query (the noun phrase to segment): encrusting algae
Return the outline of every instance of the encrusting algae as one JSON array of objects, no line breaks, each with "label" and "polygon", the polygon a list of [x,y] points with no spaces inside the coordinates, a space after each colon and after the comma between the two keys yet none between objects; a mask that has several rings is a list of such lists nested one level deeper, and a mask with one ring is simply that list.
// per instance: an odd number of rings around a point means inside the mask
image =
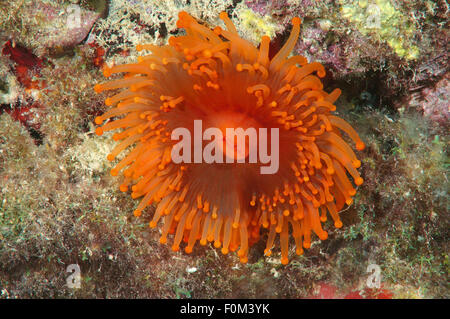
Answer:
[{"label": "encrusting algae", "polygon": [[[148,205],[156,204],[156,210],[149,226],[154,227],[163,219],[161,243],[166,243],[168,234],[174,234],[172,249],[178,251],[182,241],[186,243],[185,250],[189,254],[198,240],[201,245],[211,242],[225,254],[236,249],[242,263],[247,262],[249,247],[259,240],[261,227],[269,229],[265,255],[271,255],[276,235],[280,235],[281,263],[288,264],[289,232],[294,237],[297,255],[310,246],[312,230],[322,241],[329,237],[320,224],[327,220],[327,210],[338,229],[343,226],[338,214],[345,204],[350,205],[356,192],[352,184],[360,185],[364,182],[357,170],[361,164],[350,147],[341,137],[341,130],[352,139],[358,150],[364,150],[364,144],[350,125],[340,118],[330,114],[336,109],[334,103],[340,94],[339,88],[326,94],[320,79],[326,75],[321,63],[309,62],[302,56],[288,57],[298,38],[300,30],[300,18],[294,18],[292,31],[287,41],[271,60],[269,56],[270,37],[263,36],[259,48],[239,37],[235,27],[224,11],[220,15],[228,30],[216,27],[212,30],[200,24],[186,12],[180,12],[177,27],[186,29],[186,35],[171,38],[166,46],[138,45],[137,51],[150,50],[152,54],[139,57],[137,63],[106,67],[103,74],[107,77],[115,73],[124,73],[123,78],[96,85],[94,91],[125,89],[105,100],[106,106],[115,106],[94,120],[99,125],[109,119],[121,116],[96,129],[97,134],[121,128],[122,132],[113,134],[113,139],[120,142],[107,157],[111,162],[129,146],[136,145],[110,172],[114,177],[123,170],[124,179],[119,189],[126,193],[130,188],[132,198],[142,198],[134,213],[137,218]],[[235,128],[250,125],[261,128],[279,128],[280,163],[278,172],[272,175],[260,175],[260,163],[174,163],[171,158],[171,151],[176,142],[171,139],[171,132],[176,128],[183,127],[193,131],[193,121],[201,119],[206,127],[214,127],[219,123]]]}]

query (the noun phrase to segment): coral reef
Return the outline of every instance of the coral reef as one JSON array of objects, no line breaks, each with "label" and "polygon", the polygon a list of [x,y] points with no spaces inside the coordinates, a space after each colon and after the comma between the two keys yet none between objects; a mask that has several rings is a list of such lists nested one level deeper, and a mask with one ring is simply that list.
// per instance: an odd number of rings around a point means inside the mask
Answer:
[{"label": "coral reef", "polygon": [[[0,1],[0,232],[0,298],[112,298],[116,297],[135,298],[299,298],[334,297],[449,298],[449,232],[448,37],[448,3],[444,1],[320,1],[298,0],[261,1],[184,0],[170,1],[93,0],[15,1]],[[91,122],[105,110],[103,103],[106,95],[93,92],[92,85],[103,81],[102,66],[131,62],[138,56],[133,47],[139,43],[166,44],[169,36],[178,35],[175,23],[178,13],[184,10],[207,26],[223,25],[217,15],[226,10],[242,36],[257,45],[262,34],[274,33],[270,51],[278,50],[288,37],[292,16],[299,16],[303,21],[295,53],[324,64],[327,71],[324,86],[331,89],[339,87],[343,94],[336,104],[340,116],[352,124],[368,147],[361,155],[363,184],[359,188],[353,204],[340,214],[344,225],[340,230],[325,224],[330,229],[327,241],[312,244],[310,249],[283,267],[277,253],[272,257],[264,256],[265,244],[256,244],[249,255],[250,263],[243,265],[235,255],[221,255],[210,245],[200,247],[191,254],[175,253],[159,243],[159,233],[147,231],[150,217],[137,219],[130,214],[138,204],[117,190],[116,180],[108,174],[113,165],[104,157],[114,148],[109,134],[98,138]],[[30,18],[30,2],[41,8],[56,8],[58,13],[75,4],[82,10],[83,26],[78,32],[60,24],[63,18],[43,19],[47,11],[39,10],[40,19]],[[66,284],[66,267],[77,263],[81,269],[81,289],[71,289]],[[381,289],[373,291],[367,287],[367,266],[376,263],[381,269]],[[381,28],[369,28],[364,22],[371,4],[379,6]],[[68,38],[35,36],[39,30],[49,32],[63,27]]]}]

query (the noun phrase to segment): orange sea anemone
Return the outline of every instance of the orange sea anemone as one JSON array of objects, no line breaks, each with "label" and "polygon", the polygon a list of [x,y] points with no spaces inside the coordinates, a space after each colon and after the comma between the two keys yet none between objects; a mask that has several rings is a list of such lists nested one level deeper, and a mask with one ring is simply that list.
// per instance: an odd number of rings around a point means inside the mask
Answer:
[{"label": "orange sea anemone", "polygon": [[[147,206],[155,204],[156,209],[149,226],[154,227],[163,219],[160,242],[166,244],[168,234],[174,234],[172,249],[178,252],[181,242],[185,243],[185,253],[190,253],[198,240],[201,245],[211,242],[225,254],[239,249],[237,253],[243,263],[247,262],[249,246],[259,240],[261,227],[269,229],[265,253],[270,256],[277,234],[280,235],[281,263],[288,263],[289,232],[294,239],[297,254],[310,247],[312,230],[322,241],[328,237],[321,224],[327,220],[327,210],[337,228],[343,227],[338,213],[345,204],[351,204],[356,191],[352,184],[360,185],[364,182],[356,169],[361,165],[351,148],[341,137],[341,132],[346,133],[355,143],[358,150],[364,149],[364,144],[350,125],[342,119],[331,114],[336,108],[334,102],[340,94],[339,88],[326,94],[320,79],[326,75],[323,66],[316,62],[308,63],[303,56],[288,57],[298,38],[300,29],[300,18],[293,18],[291,34],[282,48],[270,60],[269,55],[270,38],[263,35],[259,49],[239,36],[235,27],[225,12],[219,14],[228,30],[217,27],[211,29],[199,23],[186,12],[180,12],[177,27],[185,29],[186,35],[171,37],[166,46],[138,45],[137,51],[148,50],[153,54],[138,57],[138,63],[105,67],[104,74],[107,78],[114,73],[124,73],[123,78],[96,85],[95,92],[124,88],[120,92],[106,99],[104,104],[114,107],[94,120],[99,125],[108,119],[119,117],[96,129],[97,134],[121,128],[122,132],[113,134],[113,140],[121,141],[107,157],[110,161],[127,148],[134,145],[128,154],[116,164],[110,173],[115,177],[123,169],[124,179],[119,189],[126,193],[131,187],[131,198],[142,198],[133,215],[139,216]],[[183,127],[193,131],[193,121],[201,119],[205,126],[242,127],[279,128],[279,171],[271,175],[260,175],[260,163],[173,163],[170,153],[176,142],[171,139],[171,132],[176,128]]]}]

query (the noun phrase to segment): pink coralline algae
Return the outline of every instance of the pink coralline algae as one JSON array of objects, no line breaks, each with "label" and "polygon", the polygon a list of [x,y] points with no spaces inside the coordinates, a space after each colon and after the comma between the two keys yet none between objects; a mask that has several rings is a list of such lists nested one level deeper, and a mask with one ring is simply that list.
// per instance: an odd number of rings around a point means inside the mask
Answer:
[{"label": "pink coralline algae", "polygon": [[450,104],[448,100],[450,93],[450,84],[448,76],[438,82],[435,88],[431,88],[424,89],[422,93],[423,99],[421,106],[425,116],[429,117],[432,120],[441,124],[448,124],[450,117]]},{"label": "pink coralline algae", "polygon": [[404,103],[399,103],[399,107],[404,107],[407,109],[411,108],[423,113],[423,115],[439,125],[445,126],[449,126],[450,114],[450,104],[447,97],[450,95],[450,89],[449,74],[446,74],[443,78],[433,85],[425,88],[411,95],[405,105]]},{"label": "pink coralline algae", "polygon": [[[343,77],[350,74],[357,73],[361,73],[366,71],[364,67],[361,63],[362,59],[370,58],[372,61],[377,55],[377,48],[369,44],[362,35],[355,34],[351,36],[341,35],[335,34],[332,29],[328,20],[317,20],[304,27],[302,31],[302,37],[298,42],[294,50],[297,54],[301,54],[305,56],[310,60],[315,60],[327,66],[335,77]],[[364,50],[360,49],[364,46]]]},{"label": "pink coralline algae", "polygon": [[252,1],[246,1],[245,4],[251,9],[255,12],[263,16],[269,14],[275,9],[279,7],[283,7],[286,8],[286,2],[285,0],[277,1],[255,0],[250,0]]},{"label": "pink coralline algae", "polygon": [[[288,27],[290,21],[289,16],[298,16],[303,17],[307,16],[307,12],[314,11],[317,6],[316,1],[310,0],[305,0],[297,1],[297,3],[292,3],[287,0],[249,0],[245,1],[245,5],[249,8],[254,12],[263,16],[268,15],[277,17],[282,20],[282,24]],[[323,0],[322,4],[328,3],[330,0]]]},{"label": "pink coralline algae", "polygon": [[93,25],[100,15],[99,13],[86,10],[76,5],[70,5],[66,7],[55,4],[48,4],[41,1],[36,1],[28,10],[28,15],[41,19],[38,21],[43,21],[35,35],[35,39],[46,48],[63,47],[67,47],[75,45],[81,42],[89,33]]}]

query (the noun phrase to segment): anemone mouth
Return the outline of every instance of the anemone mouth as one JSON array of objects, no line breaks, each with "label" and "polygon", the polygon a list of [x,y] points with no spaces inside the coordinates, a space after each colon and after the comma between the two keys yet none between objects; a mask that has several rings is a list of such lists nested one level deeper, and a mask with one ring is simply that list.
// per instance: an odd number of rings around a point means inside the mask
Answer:
[{"label": "anemone mouth", "polygon": [[[350,205],[356,192],[352,182],[357,186],[364,183],[357,170],[362,164],[342,137],[342,133],[347,134],[359,150],[364,149],[364,144],[351,126],[340,118],[330,114],[336,110],[334,103],[340,94],[339,88],[330,93],[324,92],[321,80],[325,75],[324,67],[318,62],[309,63],[303,56],[288,57],[296,42],[300,31],[300,19],[294,17],[292,31],[286,43],[273,58],[268,58],[270,38],[263,36],[259,48],[240,37],[226,13],[219,14],[227,29],[217,27],[212,30],[200,24],[186,12],[181,12],[176,26],[186,29],[186,35],[171,37],[167,46],[139,45],[137,51],[149,50],[153,53],[139,57],[137,63],[114,66],[103,71],[106,77],[116,73],[125,73],[124,77],[94,86],[96,92],[119,89],[124,90],[105,99],[105,104],[113,107],[95,120],[98,136],[109,130],[123,129],[112,138],[120,142],[108,156],[110,161],[127,148],[135,146],[110,172],[114,176],[124,172],[120,191],[131,191],[131,198],[142,198],[133,214],[138,217],[147,206],[155,204],[156,208],[149,227],[156,227],[159,221],[163,220],[160,243],[166,243],[168,234],[173,234],[172,250],[177,251],[183,241],[189,254],[198,240],[201,245],[211,242],[225,254],[236,250],[241,262],[247,262],[249,246],[258,241],[261,228],[268,229],[265,255],[271,255],[277,235],[280,239],[281,261],[285,265],[288,261],[290,235],[295,242],[295,254],[303,254],[303,248],[311,247],[312,233],[324,241],[329,235],[321,228],[329,213],[338,229],[343,226],[338,213],[345,205]],[[212,142],[221,151],[233,149],[232,164],[174,162],[171,154],[175,144],[170,135],[178,126],[194,133],[196,120],[203,120],[206,128],[217,128],[222,137]],[[275,128],[280,130],[278,146],[280,152],[279,171],[271,175],[261,175],[257,170],[261,163],[250,163],[252,147],[246,139],[245,131]],[[241,128],[232,140],[228,140],[227,128],[236,130]],[[238,150],[236,141],[243,138],[245,148]],[[275,145],[269,137],[266,145]]]},{"label": "anemone mouth", "polygon": [[[209,118],[210,128],[216,128],[221,131],[222,139],[220,140],[215,140],[217,148],[220,153],[224,154],[226,158],[225,162],[240,162],[247,159],[248,160],[250,153],[257,154],[257,142],[262,142],[257,140],[258,136],[258,130],[262,127],[260,123],[252,117],[244,113],[233,111],[223,111],[210,115]],[[253,134],[253,138],[250,142],[250,135]]]}]

